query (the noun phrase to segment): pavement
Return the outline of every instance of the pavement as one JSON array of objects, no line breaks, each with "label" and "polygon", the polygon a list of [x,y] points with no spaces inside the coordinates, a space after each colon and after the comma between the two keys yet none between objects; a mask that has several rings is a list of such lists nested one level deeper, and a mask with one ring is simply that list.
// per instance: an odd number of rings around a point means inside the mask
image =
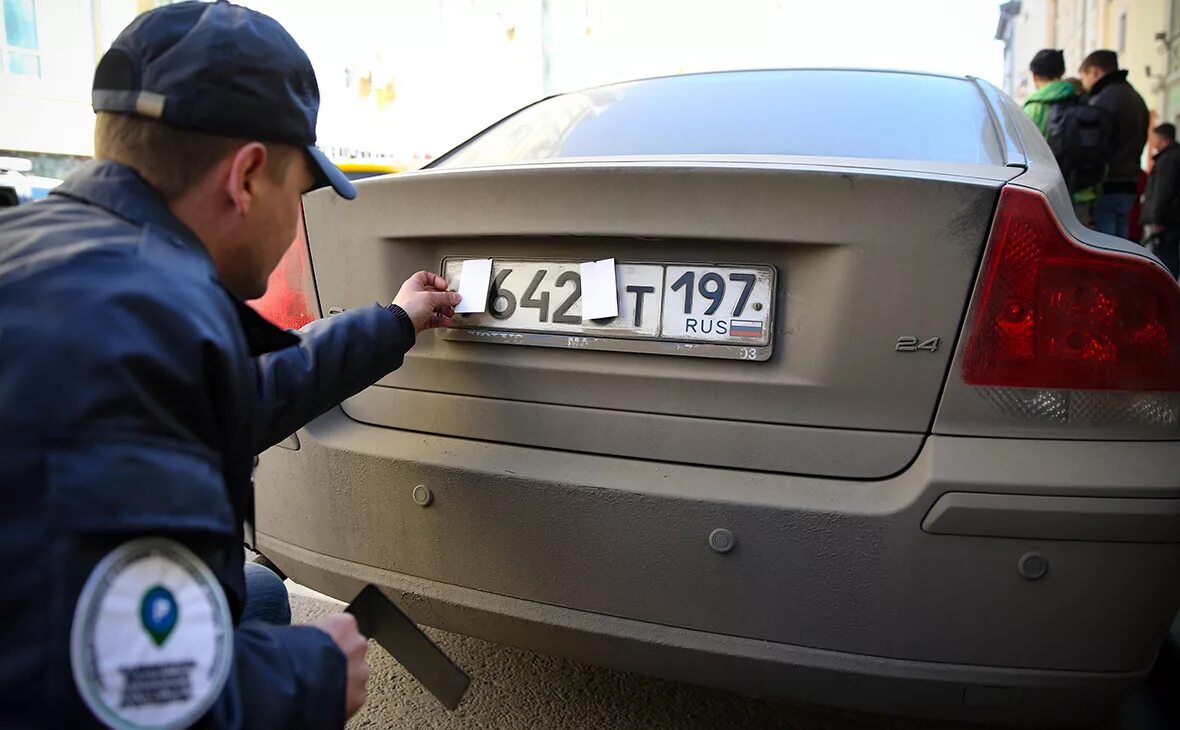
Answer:
[{"label": "pavement", "polygon": [[[426,629],[435,642],[472,677],[472,684],[460,708],[454,714],[445,710],[379,646],[371,641],[368,656],[372,672],[367,703],[348,725],[351,730],[362,728],[464,729],[625,730],[691,730],[695,728],[780,728],[788,730],[946,730],[963,726],[772,702],[696,686],[646,677],[550,657],[434,629]],[[309,623],[326,614],[342,610],[344,604],[288,580],[294,623]]]}]

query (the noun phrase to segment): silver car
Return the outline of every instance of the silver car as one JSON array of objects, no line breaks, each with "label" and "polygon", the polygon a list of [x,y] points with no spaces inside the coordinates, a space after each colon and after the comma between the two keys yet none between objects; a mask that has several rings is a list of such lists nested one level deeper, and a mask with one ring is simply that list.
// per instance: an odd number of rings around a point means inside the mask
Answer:
[{"label": "silver car", "polygon": [[[911,715],[1044,726],[1094,721],[1108,714],[1150,669],[1180,599],[1180,286],[1144,248],[1081,227],[1049,148],[1015,103],[978,79],[850,70],[766,70],[650,79],[551,97],[500,121],[422,171],[364,180],[353,204],[319,192],[305,197],[306,242],[293,247],[262,309],[290,324],[391,298],[410,272],[432,268],[456,282],[467,260],[493,259],[487,311],[459,317],[454,328],[423,336],[400,369],[264,453],[257,471],[257,548],[296,581],[345,600],[367,582],[379,584],[423,624],[603,665],[754,694]],[[583,319],[582,263],[614,258],[618,313]]]}]

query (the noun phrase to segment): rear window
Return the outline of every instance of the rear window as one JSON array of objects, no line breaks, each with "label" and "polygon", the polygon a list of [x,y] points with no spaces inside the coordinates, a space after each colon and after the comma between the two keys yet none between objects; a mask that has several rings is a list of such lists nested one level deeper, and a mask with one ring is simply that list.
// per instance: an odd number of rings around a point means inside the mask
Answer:
[{"label": "rear window", "polygon": [[433,166],[438,167],[470,167],[577,157],[677,155],[797,155],[1004,164],[997,134],[979,90],[968,80],[900,73],[853,71],[750,71],[681,76],[625,83],[554,97],[524,109],[471,140]]}]

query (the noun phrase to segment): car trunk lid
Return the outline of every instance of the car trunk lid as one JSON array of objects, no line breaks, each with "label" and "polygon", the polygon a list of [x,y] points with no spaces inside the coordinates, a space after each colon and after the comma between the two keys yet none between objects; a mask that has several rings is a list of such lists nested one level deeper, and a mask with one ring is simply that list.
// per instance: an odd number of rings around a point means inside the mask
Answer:
[{"label": "car trunk lid", "polygon": [[610,258],[636,265],[767,267],[773,272],[772,339],[764,361],[674,355],[659,351],[621,352],[588,348],[577,337],[557,338],[545,347],[513,347],[514,335],[498,333],[481,341],[464,341],[440,332],[423,334],[402,368],[344,404],[347,413],[358,420],[388,427],[539,447],[756,470],[876,479],[898,472],[914,458],[930,425],[1001,184],[1019,170],[975,165],[916,170],[868,162],[648,161],[549,164],[408,174],[363,182],[353,204],[322,193],[306,196],[305,210],[317,288],[324,312],[390,301],[405,278],[419,269],[442,271],[445,259],[579,263]]}]

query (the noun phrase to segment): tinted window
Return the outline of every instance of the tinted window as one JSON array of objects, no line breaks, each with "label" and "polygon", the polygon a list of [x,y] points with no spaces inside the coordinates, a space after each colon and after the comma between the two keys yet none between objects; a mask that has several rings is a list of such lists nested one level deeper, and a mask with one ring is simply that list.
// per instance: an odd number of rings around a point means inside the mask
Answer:
[{"label": "tinted window", "polygon": [[801,155],[1003,164],[997,133],[975,84],[961,79],[895,73],[852,71],[752,71],[683,76],[626,83],[554,97],[525,109],[480,135],[435,166],[464,167],[584,156],[705,154]]}]

